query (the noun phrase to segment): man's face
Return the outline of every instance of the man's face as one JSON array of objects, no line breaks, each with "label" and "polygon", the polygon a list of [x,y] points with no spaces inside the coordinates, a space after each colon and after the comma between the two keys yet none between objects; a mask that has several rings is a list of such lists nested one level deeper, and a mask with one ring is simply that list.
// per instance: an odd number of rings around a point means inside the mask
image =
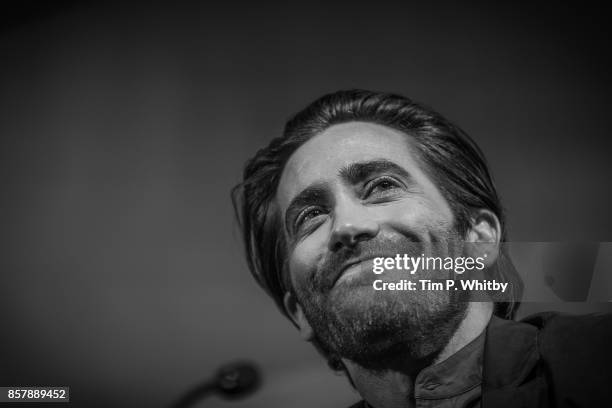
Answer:
[{"label": "man's face", "polygon": [[453,215],[448,204],[436,186],[423,170],[410,148],[410,137],[398,131],[381,125],[362,122],[351,122],[333,126],[302,145],[290,158],[283,172],[276,197],[283,221],[288,253],[288,271],[297,300],[317,338],[327,351],[365,366],[384,362],[385,356],[396,359],[401,352],[408,358],[421,359],[439,352],[447,343],[465,314],[466,304],[461,301],[462,291],[456,293],[429,291],[375,291],[372,287],[372,280],[394,281],[432,278],[424,270],[412,275],[397,269],[376,276],[372,271],[373,258],[407,254],[411,256],[456,256],[460,239],[455,230]]}]

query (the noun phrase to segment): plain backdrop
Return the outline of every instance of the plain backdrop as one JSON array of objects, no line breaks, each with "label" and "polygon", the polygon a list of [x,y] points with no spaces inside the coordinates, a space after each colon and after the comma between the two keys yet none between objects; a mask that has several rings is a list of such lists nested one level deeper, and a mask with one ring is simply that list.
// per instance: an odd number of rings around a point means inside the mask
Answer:
[{"label": "plain backdrop", "polygon": [[[0,151],[2,255],[0,261],[0,385],[69,385],[74,406],[165,406],[227,361],[244,358],[260,363],[265,378],[262,390],[250,399],[230,404],[213,398],[202,407],[344,407],[358,398],[343,378],[333,375],[248,275],[229,197],[230,188],[240,180],[244,162],[273,137],[279,135],[287,118],[319,95],[343,88],[363,88],[399,92],[435,108],[470,133],[486,154],[507,211],[512,241],[612,241],[609,43],[608,14],[582,1],[566,7],[559,4],[452,6],[441,3],[407,2],[286,3],[248,2],[85,3],[64,1],[43,6],[34,2],[17,3],[3,13],[0,37]],[[593,306],[573,304],[570,310],[589,311]],[[522,315],[544,306],[526,305]]]}]

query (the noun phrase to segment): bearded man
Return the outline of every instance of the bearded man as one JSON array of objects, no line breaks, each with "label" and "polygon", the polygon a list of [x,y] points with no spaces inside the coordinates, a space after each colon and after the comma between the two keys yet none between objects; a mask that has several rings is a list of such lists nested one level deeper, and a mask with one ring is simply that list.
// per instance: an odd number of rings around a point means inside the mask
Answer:
[{"label": "bearded man", "polygon": [[[234,189],[233,196],[245,243],[248,265],[257,280],[296,327],[303,338],[313,344],[334,370],[343,371],[363,398],[355,407],[395,408],[406,407],[590,406],[600,403],[609,376],[595,367],[612,364],[606,345],[612,331],[609,316],[574,317],[551,313],[537,315],[519,323],[513,320],[520,300],[523,285],[502,244],[506,239],[505,215],[482,152],[467,134],[434,111],[400,95],[352,89],[325,95],[298,113],[287,123],[283,135],[258,152],[246,165],[243,182]],[[485,299],[468,290],[375,291],[372,287],[374,259],[400,255],[452,258],[466,257],[484,260],[486,278],[508,283],[508,290],[501,298],[489,293]],[[387,282],[418,279],[396,267],[375,278]],[[452,272],[421,270],[417,271],[419,280],[453,279]],[[588,343],[571,334],[574,329],[590,339]],[[573,377],[579,372],[588,378],[586,384]]]}]

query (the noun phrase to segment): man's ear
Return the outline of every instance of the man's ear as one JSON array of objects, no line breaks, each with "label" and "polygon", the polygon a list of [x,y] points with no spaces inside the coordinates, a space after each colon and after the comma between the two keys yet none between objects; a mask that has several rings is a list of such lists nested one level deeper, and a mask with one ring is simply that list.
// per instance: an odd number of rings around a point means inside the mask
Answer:
[{"label": "man's ear", "polygon": [[471,225],[466,235],[466,246],[467,254],[473,258],[481,257],[484,258],[484,264],[488,267],[494,264],[499,255],[501,235],[502,235],[501,226],[499,219],[492,211],[485,209],[481,209],[472,214]]},{"label": "man's ear", "polygon": [[302,308],[302,306],[298,303],[296,298],[289,291],[285,293],[283,301],[284,306],[287,313],[293,322],[298,328],[299,331],[302,338],[307,341],[311,341],[314,337],[314,332],[312,328],[307,320]]}]

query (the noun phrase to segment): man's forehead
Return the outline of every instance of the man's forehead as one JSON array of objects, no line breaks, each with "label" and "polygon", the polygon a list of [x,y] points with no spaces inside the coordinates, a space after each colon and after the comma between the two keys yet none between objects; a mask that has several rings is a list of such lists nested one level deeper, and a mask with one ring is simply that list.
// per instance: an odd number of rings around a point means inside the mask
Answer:
[{"label": "man's forehead", "polygon": [[408,169],[416,165],[410,151],[407,136],[400,131],[381,125],[363,122],[351,122],[332,126],[311,139],[295,151],[287,163],[282,174],[278,189],[277,196],[278,203],[281,209],[285,209],[292,198],[305,188],[315,183],[330,181],[337,177],[340,170],[353,163],[384,159],[388,160]]}]

